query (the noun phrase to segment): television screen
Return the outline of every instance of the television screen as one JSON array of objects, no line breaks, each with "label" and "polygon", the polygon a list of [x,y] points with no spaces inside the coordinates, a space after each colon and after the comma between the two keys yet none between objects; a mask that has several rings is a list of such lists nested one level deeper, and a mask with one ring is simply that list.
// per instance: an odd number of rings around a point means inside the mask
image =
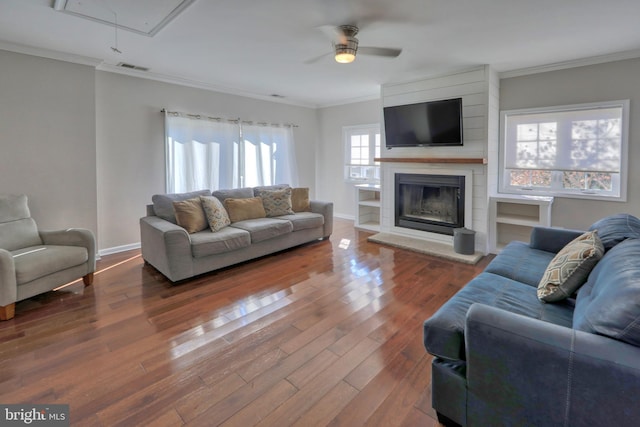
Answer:
[{"label": "television screen", "polygon": [[451,99],[388,107],[384,108],[385,139],[387,148],[421,146],[448,146],[463,145],[462,130],[462,98]]}]

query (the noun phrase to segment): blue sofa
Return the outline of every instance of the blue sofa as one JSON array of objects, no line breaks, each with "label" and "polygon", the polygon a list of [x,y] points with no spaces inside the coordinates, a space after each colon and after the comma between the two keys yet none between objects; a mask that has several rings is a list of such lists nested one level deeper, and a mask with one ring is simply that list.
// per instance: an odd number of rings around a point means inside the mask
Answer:
[{"label": "blue sofa", "polygon": [[591,226],[589,230],[596,230],[604,246],[605,254],[573,297],[556,303],[544,303],[537,299],[537,286],[550,260],[569,242],[583,233],[582,231],[538,227],[533,230],[530,243],[512,242],[492,260],[485,270],[467,284],[424,323],[424,342],[427,352],[434,356],[432,364],[432,404],[442,424],[468,426],[640,426],[640,219],[626,214],[619,214],[602,219]]}]

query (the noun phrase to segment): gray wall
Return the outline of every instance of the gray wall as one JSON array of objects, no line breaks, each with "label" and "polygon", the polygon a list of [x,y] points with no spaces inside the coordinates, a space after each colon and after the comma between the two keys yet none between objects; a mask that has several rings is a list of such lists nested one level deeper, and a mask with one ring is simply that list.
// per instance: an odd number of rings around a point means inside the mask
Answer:
[{"label": "gray wall", "polygon": [[640,216],[640,170],[636,166],[636,160],[640,161],[640,59],[633,59],[517,77],[502,79],[500,83],[500,110],[506,110],[624,99],[630,99],[629,152],[629,166],[627,202],[609,202],[564,198],[555,198],[552,210],[552,226],[584,229],[601,217],[614,213],[625,212]]},{"label": "gray wall", "polygon": [[342,131],[343,126],[363,125],[367,124],[380,123],[382,118],[381,105],[380,99],[318,109],[318,117],[320,142],[316,150],[317,162],[317,169],[316,186],[319,199],[334,201],[334,214],[342,217],[353,218],[355,214],[355,190],[353,184],[346,183],[344,179],[344,147]]},{"label": "gray wall", "polygon": [[41,229],[60,229],[72,227],[82,227],[97,232],[96,187],[95,104],[94,71],[92,67],[4,51],[0,52],[0,193],[8,194],[27,193],[31,214]]},{"label": "gray wall", "polygon": [[300,185],[315,189],[315,163],[313,155],[317,134],[315,109],[300,107],[214,92],[107,72],[97,71],[96,77],[97,178],[99,231],[101,238],[100,248],[114,248],[139,242],[139,230],[138,219],[145,214],[145,204],[150,203],[152,194],[165,192],[164,127],[164,114],[160,112],[163,107],[177,111],[234,117],[250,120],[294,123],[298,125],[294,130]]},{"label": "gray wall", "polygon": [[295,123],[299,126],[294,131],[299,172],[299,185],[309,187],[315,197],[315,150],[318,134],[316,109],[295,106],[208,91],[112,73],[97,71],[92,67],[4,51],[0,51],[0,193],[26,193],[29,197],[32,214],[42,229],[77,227],[90,228],[96,235],[99,250],[104,253],[135,247],[140,241],[138,219],[145,214],[145,204],[150,203],[152,194],[164,192],[164,125],[162,108],[198,113],[215,114],[252,120]]}]

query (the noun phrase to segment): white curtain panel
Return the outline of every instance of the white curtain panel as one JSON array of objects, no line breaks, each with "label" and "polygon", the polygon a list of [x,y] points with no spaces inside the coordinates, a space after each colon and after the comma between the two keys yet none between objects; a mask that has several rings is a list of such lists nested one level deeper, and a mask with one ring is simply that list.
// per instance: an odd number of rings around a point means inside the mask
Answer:
[{"label": "white curtain panel", "polygon": [[225,121],[217,121],[206,119],[197,119],[182,115],[165,114],[166,144],[166,185],[168,194],[206,189],[214,190],[222,188],[232,188],[237,185],[238,172],[237,167],[237,149],[239,138],[239,128],[238,124]]},{"label": "white curtain panel", "polygon": [[283,127],[271,125],[253,124],[242,124],[244,171],[244,186],[258,186],[280,184],[298,185],[298,175],[292,126]]},{"label": "white curtain panel", "polygon": [[292,126],[238,123],[238,121],[214,120],[204,117],[181,113],[165,112],[166,158],[166,193],[178,193],[206,189],[213,190],[229,188],[248,187],[286,183],[294,187],[298,185],[296,160]]}]

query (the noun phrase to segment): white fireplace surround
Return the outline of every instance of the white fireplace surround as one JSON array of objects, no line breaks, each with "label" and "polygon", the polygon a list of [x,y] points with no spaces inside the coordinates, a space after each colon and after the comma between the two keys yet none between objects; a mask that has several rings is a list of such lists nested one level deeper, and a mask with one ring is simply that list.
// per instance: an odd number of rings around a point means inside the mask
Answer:
[{"label": "white fireplace surround", "polygon": [[465,176],[465,207],[464,226],[467,228],[472,228],[473,220],[472,216],[473,208],[473,171],[461,168],[453,168],[443,169],[435,167],[425,167],[424,165],[406,164],[392,164],[382,164],[381,203],[382,210],[381,215],[381,231],[387,233],[411,237],[428,241],[443,243],[453,245],[453,236],[400,227],[395,226],[395,174],[404,174],[443,175],[460,176]]}]

